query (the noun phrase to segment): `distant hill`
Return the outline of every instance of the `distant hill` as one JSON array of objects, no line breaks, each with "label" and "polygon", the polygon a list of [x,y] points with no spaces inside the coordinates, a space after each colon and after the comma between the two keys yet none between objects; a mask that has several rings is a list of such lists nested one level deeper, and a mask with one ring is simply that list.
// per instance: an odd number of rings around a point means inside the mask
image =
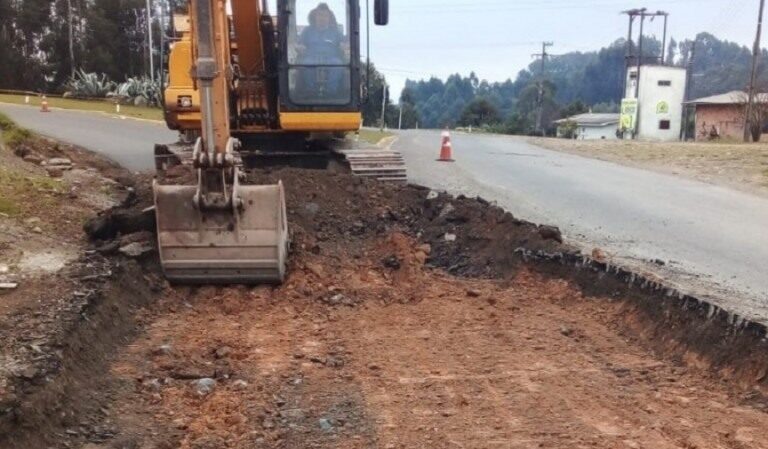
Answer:
[{"label": "distant hill", "polygon": [[[504,82],[489,82],[481,79],[473,72],[466,76],[458,74],[452,75],[447,79],[408,80],[403,96],[406,103],[412,102],[424,127],[440,127],[448,125],[466,125],[477,116],[467,112],[479,108],[492,108],[482,115],[491,118],[508,131],[524,132],[532,130],[534,118],[533,111],[538,93],[537,82],[541,65],[535,62],[526,69]],[[577,112],[591,108],[596,111],[615,111],[621,99],[626,49],[626,39],[618,39],[609,46],[593,52],[573,52],[553,57],[548,61],[546,77],[548,81],[545,96],[545,115],[548,120],[558,118],[562,111]],[[667,61],[679,66],[688,66],[694,41],[696,45],[693,72],[692,98],[701,97],[745,88],[751,63],[751,50],[745,46],[719,39],[708,33],[701,33],[695,38],[677,42],[673,38],[665,50]],[[644,42],[644,59],[648,62],[658,62],[661,54],[661,41],[649,36]],[[768,63],[768,53],[763,51],[764,55],[760,66],[761,82],[765,84],[768,79],[765,68]]]}]

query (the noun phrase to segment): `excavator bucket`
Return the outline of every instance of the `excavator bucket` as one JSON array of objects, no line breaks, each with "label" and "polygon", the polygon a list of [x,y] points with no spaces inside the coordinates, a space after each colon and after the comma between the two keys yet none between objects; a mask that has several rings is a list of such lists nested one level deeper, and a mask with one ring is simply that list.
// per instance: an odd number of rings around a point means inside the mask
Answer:
[{"label": "excavator bucket", "polygon": [[241,206],[222,210],[202,210],[196,203],[197,186],[160,185],[155,183],[154,190],[160,258],[166,278],[172,283],[189,284],[239,284],[282,283],[285,277],[288,240],[287,222],[284,189],[282,184],[262,186],[236,186],[233,195]]}]

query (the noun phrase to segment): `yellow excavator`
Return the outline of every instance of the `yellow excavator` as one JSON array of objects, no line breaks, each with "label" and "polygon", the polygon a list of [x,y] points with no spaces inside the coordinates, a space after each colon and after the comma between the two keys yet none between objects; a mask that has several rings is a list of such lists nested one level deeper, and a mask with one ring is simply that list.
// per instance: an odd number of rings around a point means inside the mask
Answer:
[{"label": "yellow excavator", "polygon": [[[246,182],[243,160],[250,160],[252,166],[286,164],[312,165],[329,157],[312,145],[312,137],[321,134],[337,135],[357,131],[361,127],[362,65],[360,55],[360,0],[188,0],[187,14],[174,16],[173,24],[180,39],[172,44],[168,59],[169,80],[163,96],[167,126],[180,132],[182,139],[175,145],[156,145],[155,154],[159,175],[153,185],[160,257],[168,281],[179,283],[228,284],[280,283],[284,280],[289,239],[283,185],[256,185]],[[374,23],[385,26],[390,18],[388,0],[374,0]],[[195,183],[171,182],[161,174],[172,168],[194,174]],[[269,14],[270,3],[276,4],[277,16]]]}]

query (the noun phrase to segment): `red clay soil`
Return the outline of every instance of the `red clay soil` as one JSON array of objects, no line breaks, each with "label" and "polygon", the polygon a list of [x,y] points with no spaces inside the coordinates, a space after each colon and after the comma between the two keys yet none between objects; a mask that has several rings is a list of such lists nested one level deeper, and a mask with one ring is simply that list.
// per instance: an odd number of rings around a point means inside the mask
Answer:
[{"label": "red clay soil", "polygon": [[[396,231],[368,241],[359,248],[359,257],[303,253],[295,257],[289,281],[280,288],[169,288],[161,304],[147,316],[147,332],[121,353],[111,372],[127,386],[115,401],[114,415],[121,435],[113,447],[205,449],[210,448],[497,448],[767,448],[768,415],[763,405],[749,401],[752,396],[707,377],[706,372],[669,363],[616,332],[613,324],[621,313],[621,305],[606,298],[585,299],[578,289],[564,281],[545,279],[524,270],[510,281],[459,279],[424,266],[425,248]],[[200,392],[197,378],[215,378],[211,392]],[[393,255],[400,265],[385,262]]]}]

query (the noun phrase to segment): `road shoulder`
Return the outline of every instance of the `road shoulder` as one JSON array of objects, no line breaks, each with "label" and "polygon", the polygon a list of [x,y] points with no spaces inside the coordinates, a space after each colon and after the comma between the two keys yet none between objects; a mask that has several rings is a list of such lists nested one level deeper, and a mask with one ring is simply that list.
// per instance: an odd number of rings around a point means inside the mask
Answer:
[{"label": "road shoulder", "polygon": [[527,138],[528,143],[541,148],[605,161],[631,167],[644,169],[712,184],[763,197],[768,197],[768,144],[669,142],[644,142],[611,140],[595,141],[583,141],[548,138]]}]

